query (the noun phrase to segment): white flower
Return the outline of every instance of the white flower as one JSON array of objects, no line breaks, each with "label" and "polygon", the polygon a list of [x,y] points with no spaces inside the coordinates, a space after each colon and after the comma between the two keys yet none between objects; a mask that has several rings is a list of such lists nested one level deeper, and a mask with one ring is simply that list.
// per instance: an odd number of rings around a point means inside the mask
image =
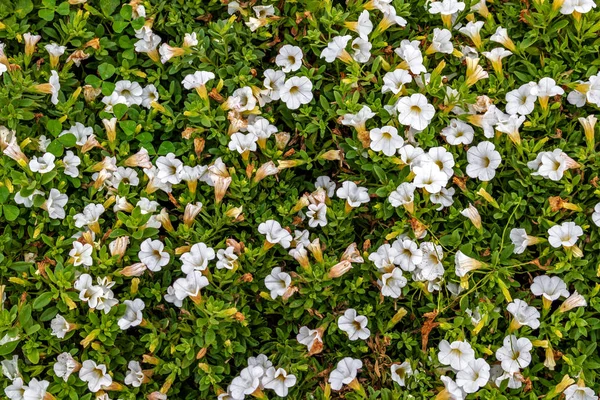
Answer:
[{"label": "white flower", "polygon": [[73,258],[73,265],[76,266],[82,265],[86,267],[89,267],[93,265],[92,254],[93,249],[92,245],[88,244],[89,243],[83,244],[77,241],[73,241],[73,249],[69,252],[69,256]]},{"label": "white flower", "polygon": [[560,9],[560,13],[567,15],[572,14],[575,12],[582,14],[588,13],[591,9],[596,7],[596,3],[592,0],[565,0]]},{"label": "white flower", "polygon": [[74,288],[79,291],[79,299],[85,302],[87,302],[90,308],[96,308],[98,304],[100,298],[103,294],[103,290],[98,286],[93,285],[92,277],[88,274],[81,274],[74,284]]},{"label": "white flower", "polygon": [[92,227],[97,224],[100,217],[105,211],[105,209],[102,204],[94,204],[92,203],[85,206],[83,212],[78,214],[73,217],[75,226],[79,228],[86,226]]},{"label": "white flower", "polygon": [[450,179],[454,174],[453,168],[455,164],[454,158],[451,152],[447,151],[444,147],[439,146],[437,147],[433,147],[429,149],[428,154],[430,160],[440,168],[442,172],[446,174]]},{"label": "white flower", "polygon": [[435,204],[439,204],[441,206],[435,210],[440,211],[445,207],[449,207],[454,203],[453,196],[455,193],[455,189],[451,187],[452,188],[447,188],[443,187],[438,193],[431,194],[430,201]]},{"label": "white flower", "polygon": [[369,134],[371,140],[370,147],[373,151],[382,151],[386,156],[390,157],[396,154],[396,151],[402,147],[405,141],[398,135],[397,129],[391,126],[385,126],[380,129],[378,128],[372,129]]},{"label": "white flower", "polygon": [[[454,50],[452,42],[452,34],[449,30],[445,29],[434,28],[434,31],[431,46],[431,52],[438,52],[446,54],[452,54]],[[430,51],[428,48],[428,54]]]},{"label": "white flower", "polygon": [[296,71],[300,69],[302,65],[303,53],[300,47],[296,46],[288,45],[283,45],[280,49],[275,61],[278,66],[281,67],[283,72],[287,73]]},{"label": "white flower", "polygon": [[259,388],[263,376],[265,372],[263,368],[259,366],[249,366],[241,371],[239,376],[233,379],[229,388],[231,395],[234,399],[243,399],[246,395],[250,395]]},{"label": "white flower", "polygon": [[78,122],[67,130],[63,131],[59,134],[59,138],[60,137],[67,134],[73,134],[76,138],[76,144],[79,146],[83,146],[87,141],[89,136],[93,135],[93,128],[84,126],[84,125]]},{"label": "white flower", "polygon": [[66,321],[67,320],[58,313],[51,322],[52,335],[58,337],[59,339],[63,339],[70,329],[70,324]]},{"label": "white flower", "polygon": [[527,115],[531,113],[535,106],[536,95],[533,92],[535,86],[528,83],[519,87],[518,89],[508,92],[505,97],[506,103],[506,112],[511,115],[518,114],[523,115]]},{"label": "white flower", "polygon": [[336,186],[335,182],[331,180],[332,179],[327,176],[318,176],[315,182],[315,188],[317,189],[321,188],[326,191],[327,197],[332,198],[335,193]]},{"label": "white flower", "polygon": [[194,298],[198,296],[201,289],[209,285],[208,279],[204,276],[198,271],[194,271],[186,275],[186,277],[177,279],[173,284],[173,294],[178,301],[181,301],[188,297]]},{"label": "white flower", "polygon": [[546,275],[541,275],[535,277],[531,286],[532,293],[536,296],[543,296],[543,298],[552,301],[559,299],[561,297],[569,297],[569,292],[565,283],[560,277],[556,276],[551,277]]},{"label": "white flower", "polygon": [[535,160],[527,163],[528,167],[535,171],[531,175],[539,175],[545,178],[555,181],[559,181],[563,177],[564,173],[571,165],[573,161],[560,149],[556,149],[551,152],[543,152],[539,153]]},{"label": "white flower", "polygon": [[342,117],[341,122],[342,125],[351,126],[359,130],[364,130],[366,121],[372,118],[376,115],[370,108],[371,107],[364,105],[361,109],[357,114],[346,114]]},{"label": "white flower", "polygon": [[288,394],[288,389],[295,385],[297,380],[296,376],[292,374],[288,374],[285,370],[281,368],[275,369],[273,366],[266,370],[266,374],[262,380],[262,385],[267,389],[273,389],[278,397],[286,397]]},{"label": "white flower", "polygon": [[388,200],[393,207],[398,207],[402,205],[408,205],[414,202],[414,197],[415,185],[409,182],[403,182],[388,196]]},{"label": "white flower", "polygon": [[134,169],[130,168],[118,167],[116,171],[114,172],[110,183],[113,188],[118,189],[121,183],[133,186],[139,186],[139,180],[138,173]]},{"label": "white flower", "polygon": [[197,45],[198,43],[196,31],[191,33],[185,33],[183,43],[183,47],[193,47]]},{"label": "white flower", "polygon": [[503,48],[499,47],[495,48],[488,52],[482,52],[483,55],[491,62],[493,67],[496,71],[500,73],[502,69],[501,68],[502,64],[501,63],[503,58],[505,58],[513,54],[512,52]]},{"label": "white flower", "polygon": [[546,98],[564,94],[564,90],[560,86],[556,85],[556,83],[554,79],[548,77],[544,77],[538,82],[536,86],[532,87],[531,93],[536,96],[540,98]]},{"label": "white flower", "polygon": [[283,296],[291,285],[291,277],[288,273],[282,272],[280,267],[276,267],[271,270],[271,272],[265,279],[265,285],[270,291],[270,295],[273,300],[280,296]]},{"label": "white flower", "polygon": [[496,351],[496,357],[501,364],[503,370],[509,373],[515,373],[528,366],[531,361],[531,351],[533,346],[530,340],[526,338],[521,338],[517,339],[517,337],[513,335],[504,337],[503,346]]},{"label": "white flower", "polygon": [[146,108],[150,109],[152,105],[152,103],[157,102],[159,99],[159,94],[157,89],[153,84],[149,84],[143,88],[141,105]]},{"label": "white flower", "polygon": [[407,285],[407,280],[402,274],[402,270],[399,268],[395,268],[389,273],[384,273],[381,278],[381,291],[382,295],[394,298],[399,298],[402,293],[402,288]]},{"label": "white flower", "polygon": [[538,243],[538,239],[528,235],[525,229],[519,228],[513,228],[509,234],[512,244],[515,246],[514,251],[515,254],[522,254],[526,250],[527,246]]},{"label": "white flower", "polygon": [[126,306],[126,310],[123,316],[118,320],[118,324],[122,331],[139,325],[140,325],[142,321],[143,316],[142,311],[145,307],[144,301],[140,299],[134,299],[133,301],[129,300],[126,300],[123,302]]},{"label": "white flower", "polygon": [[202,271],[206,269],[209,261],[215,259],[215,254],[214,249],[201,242],[193,245],[190,250],[181,255],[180,260],[182,261],[182,265],[181,269],[183,273],[188,274],[195,270],[198,271]]},{"label": "white flower", "polygon": [[68,150],[65,156],[62,161],[65,169],[64,172],[67,175],[76,178],[79,176],[79,171],[77,167],[81,164],[81,159],[72,152],[73,151]]},{"label": "white flower", "polygon": [[367,203],[370,201],[367,188],[357,186],[354,182],[350,181],[344,181],[341,187],[337,189],[336,194],[340,199],[345,199],[348,205],[353,208],[358,207],[362,204]]},{"label": "white flower", "polygon": [[[501,113],[497,113],[497,124],[494,128],[499,132],[506,133],[514,142],[519,143],[520,141],[519,129],[527,117],[523,116],[519,116],[518,114],[512,115],[505,114]],[[483,123],[488,124],[492,120],[489,120]],[[493,137],[493,133],[492,135],[485,135],[490,138]]]},{"label": "white flower", "polygon": [[54,372],[58,378],[62,378],[67,383],[68,379],[78,365],[78,364],[75,360],[70,353],[64,352],[57,356],[57,360],[53,367]]},{"label": "white flower", "polygon": [[179,175],[182,171],[183,167],[183,163],[172,153],[169,153],[165,156],[161,156],[157,158],[156,165],[158,169],[157,178],[161,181],[165,183],[172,184],[178,184],[182,181]]},{"label": "white flower", "polygon": [[409,144],[405,144],[398,152],[401,159],[404,163],[410,166],[411,170],[415,167],[420,166],[425,163],[428,159],[425,155],[424,150],[419,147],[415,147]]},{"label": "white flower", "polygon": [[328,381],[330,384],[332,390],[337,391],[341,390],[342,386],[350,383],[355,379],[359,369],[362,368],[363,364],[361,360],[357,359],[354,359],[350,357],[347,357],[339,361],[335,369],[331,371]]},{"label": "white flower", "polygon": [[305,345],[310,353],[311,349],[312,350],[315,345],[322,344],[322,339],[321,334],[318,329],[313,330],[303,325],[299,330],[299,332],[296,337],[297,341],[301,344]]},{"label": "white flower", "polygon": [[415,175],[413,182],[417,188],[424,188],[429,193],[439,193],[443,187],[445,187],[448,182],[448,175],[442,171],[438,165],[432,162],[429,162],[423,165],[416,166],[412,169]]},{"label": "white flower", "polygon": [[280,93],[281,100],[286,103],[287,108],[294,110],[298,109],[301,105],[310,103],[313,98],[312,90],[313,86],[312,82],[307,77],[301,76],[303,77],[293,77],[286,80],[284,86],[281,88]]},{"label": "white flower", "polygon": [[401,240],[397,240],[391,245],[396,250],[398,254],[394,260],[394,264],[398,265],[405,271],[410,272],[414,271],[417,267],[417,265],[421,264],[423,260],[423,252],[418,246],[415,242],[407,238]]},{"label": "white flower", "polygon": [[[592,214],[591,218],[595,225],[600,227],[600,202],[594,206],[594,211]],[[16,197],[15,195],[15,199],[16,201]]]},{"label": "white flower", "polygon": [[470,21],[464,26],[459,29],[459,32],[469,37],[474,43],[475,47],[479,48],[481,44],[480,31],[484,25],[484,21],[478,21],[474,22]]},{"label": "white flower", "polygon": [[388,72],[384,75],[383,80],[382,93],[392,92],[394,94],[400,93],[403,88],[405,84],[412,82],[412,78],[408,71],[401,69],[395,69],[394,71]]},{"label": "white flower", "polygon": [[389,272],[394,266],[396,259],[399,254],[397,248],[392,246],[389,244],[384,244],[378,247],[376,252],[370,254],[368,259],[373,262],[380,272]]},{"label": "white flower", "polygon": [[540,324],[539,320],[540,314],[538,310],[530,306],[524,301],[516,298],[513,302],[509,303],[507,307],[507,311],[512,314],[516,322],[520,325],[524,325],[528,326],[533,329],[537,329]]},{"label": "white flower", "polygon": [[236,151],[240,154],[243,154],[247,152],[253,152],[257,150],[257,144],[258,137],[253,133],[244,134],[239,132],[231,134],[230,141],[227,147],[232,151]]},{"label": "white flower", "polygon": [[54,164],[55,156],[51,153],[46,153],[41,157],[35,157],[31,159],[29,163],[29,167],[32,172],[39,172],[40,174],[44,174],[52,171],[55,167],[55,162]]},{"label": "white flower", "polygon": [[88,389],[92,392],[97,392],[102,389],[111,385],[112,383],[112,378],[107,372],[106,365],[102,364],[98,365],[92,360],[87,360],[82,363],[82,366],[79,372],[79,378],[84,381],[88,383]]},{"label": "white flower", "polygon": [[215,74],[211,72],[207,71],[196,71],[195,73],[186,75],[183,80],[182,83],[185,89],[195,89],[202,86],[205,86],[207,83],[215,78]]},{"label": "white flower", "polygon": [[455,256],[455,272],[458,277],[464,277],[469,272],[481,268],[485,264],[471,257],[466,256],[463,252],[459,250]]},{"label": "white flower", "polygon": [[232,94],[227,100],[227,104],[229,108],[235,110],[239,112],[243,112],[253,110],[256,106],[257,101],[250,87],[246,86],[235,90]]},{"label": "white flower", "polygon": [[56,189],[52,188],[46,201],[41,207],[48,212],[50,219],[64,219],[66,214],[64,208],[68,201],[67,195],[61,193]]},{"label": "white flower", "polygon": [[157,240],[152,240],[149,238],[141,243],[140,250],[138,253],[138,257],[142,263],[144,263],[150,271],[157,272],[161,270],[163,266],[167,265],[170,260],[170,255],[164,251],[164,245],[161,241]]},{"label": "white flower", "polygon": [[347,45],[351,38],[350,34],[343,36],[335,36],[328,44],[327,48],[321,52],[320,58],[325,58],[326,62],[330,63],[334,62],[336,58],[341,58],[343,61],[348,62],[350,57],[345,49]]},{"label": "white flower", "polygon": [[123,80],[116,82],[114,92],[119,96],[124,98],[127,106],[137,105],[141,105],[142,99],[143,89],[139,83],[126,80]]},{"label": "white flower", "polygon": [[139,362],[135,361],[129,361],[128,366],[128,373],[125,378],[124,383],[131,386],[136,387],[140,387],[143,382],[144,378],[144,374],[142,370]]},{"label": "white flower", "polygon": [[368,62],[371,56],[371,52],[372,44],[368,41],[360,37],[357,37],[352,42],[351,47],[354,51],[352,57],[356,62],[360,63],[364,63]]},{"label": "white flower", "polygon": [[24,383],[22,378],[18,377],[13,380],[11,384],[6,387],[4,391],[9,400],[24,400],[24,394],[28,387]]},{"label": "white flower", "polygon": [[[18,361],[19,355],[13,355],[12,359],[6,359],[0,362],[1,367],[3,375],[9,379],[9,380],[13,381],[19,377],[20,377],[20,374],[18,366]],[[1,300],[4,301],[5,299],[5,294]],[[2,339],[7,338],[7,335]],[[17,337],[15,340],[19,339]]]},{"label": "white flower", "polygon": [[467,393],[474,393],[478,391],[480,387],[485,386],[489,380],[490,376],[490,367],[483,358],[479,358],[470,361],[464,369],[459,370],[456,376],[456,383]]},{"label": "white flower", "polygon": [[440,1],[433,1],[429,3],[429,13],[434,14],[451,15],[463,10],[465,7],[465,3],[455,0],[444,0]]},{"label": "white flower", "polygon": [[423,64],[423,56],[419,46],[420,43],[418,41],[414,41],[402,40],[400,47],[395,49],[394,51],[398,56],[402,58],[407,65],[411,73],[415,75],[419,75],[426,72],[426,69]]},{"label": "white flower", "polygon": [[406,361],[401,364],[392,364],[391,369],[391,377],[393,381],[404,387],[405,383],[407,377],[413,375],[413,370],[409,362]]},{"label": "white flower", "polygon": [[343,316],[338,319],[338,328],[347,333],[349,337],[349,340],[353,341],[359,339],[364,340],[368,339],[370,335],[370,331],[367,326],[368,322],[367,316],[358,315],[355,309],[350,308],[346,310]]},{"label": "white flower", "polygon": [[579,237],[583,235],[583,231],[581,227],[577,225],[573,222],[565,222],[560,225],[555,225],[551,227],[548,231],[549,236],[548,240],[551,246],[555,248],[562,247],[567,248],[571,247],[575,245]]},{"label": "white flower", "polygon": [[276,71],[272,69],[268,69],[264,71],[264,79],[263,83],[265,87],[265,95],[271,100],[280,100],[280,89],[284,86],[285,82],[286,74],[282,71]]},{"label": "white flower", "polygon": [[319,226],[323,227],[327,225],[327,219],[326,217],[327,207],[325,203],[319,203],[317,204],[310,204],[306,213],[306,215],[309,219],[308,223],[310,227],[314,228]]},{"label": "white flower", "polygon": [[426,97],[418,92],[408,97],[408,96],[400,98],[397,104],[397,109],[399,114],[398,117],[399,122],[403,125],[407,125],[417,130],[424,130],[429,124],[435,114],[435,110],[433,106],[429,104]]},{"label": "white flower", "polygon": [[475,360],[475,355],[474,351],[469,343],[461,341],[455,341],[451,343],[445,340],[442,340],[439,345],[438,359],[441,364],[450,366],[454,369],[459,371],[467,368],[469,363]]},{"label": "white flower", "polygon": [[219,249],[217,252],[217,260],[216,265],[217,269],[233,269],[238,258],[238,257],[235,253],[235,249],[230,246],[225,249]]},{"label": "white flower", "polygon": [[495,150],[494,144],[485,140],[476,146],[471,147],[467,152],[467,156],[468,164],[466,170],[467,175],[472,178],[476,178],[482,181],[489,181],[494,178],[497,169],[501,163],[502,160],[499,152]]},{"label": "white flower", "polygon": [[456,382],[449,377],[445,376],[440,377],[444,385],[445,391],[448,395],[450,400],[464,400],[467,394],[462,390],[462,388],[457,385]]},{"label": "white flower", "polygon": [[471,126],[466,123],[456,119],[452,119],[447,127],[442,129],[441,134],[445,137],[447,142],[451,145],[458,145],[463,144],[468,145],[473,141],[474,135],[474,130]]},{"label": "white flower", "polygon": [[43,380],[39,381],[35,378],[30,380],[30,381],[23,394],[23,400],[43,400],[46,394],[48,386],[49,386],[50,382]]},{"label": "white flower", "polygon": [[258,232],[266,236],[266,240],[271,244],[279,244],[285,249],[289,248],[293,239],[292,235],[280,225],[280,223],[274,220],[269,220],[260,224],[258,228]]},{"label": "white flower", "polygon": [[255,135],[259,140],[261,139],[265,140],[269,138],[274,134],[278,132],[278,128],[270,123],[266,118],[261,117],[257,117],[252,123],[249,123],[247,128],[248,132]]},{"label": "white flower", "polygon": [[577,307],[583,307],[587,306],[587,302],[586,302],[585,298],[576,291],[568,297],[561,305],[559,309],[560,312],[565,312]]},{"label": "white flower", "polygon": [[598,395],[597,397],[592,389],[585,386],[580,386],[577,384],[573,384],[565,389],[564,394],[566,400],[598,400]]},{"label": "white flower", "polygon": [[58,96],[61,87],[58,73],[52,69],[51,74],[51,75],[49,79],[49,83],[51,88],[51,103],[55,105],[59,103]]}]

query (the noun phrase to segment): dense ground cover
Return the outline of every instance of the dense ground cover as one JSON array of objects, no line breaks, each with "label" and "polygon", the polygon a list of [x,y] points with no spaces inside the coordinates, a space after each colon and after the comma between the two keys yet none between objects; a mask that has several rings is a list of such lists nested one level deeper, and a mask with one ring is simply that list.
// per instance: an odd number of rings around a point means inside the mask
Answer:
[{"label": "dense ground cover", "polygon": [[308,399],[510,399],[597,399],[600,268],[598,237],[600,217],[596,114],[600,105],[600,13],[593,0],[477,1],[324,0],[245,2],[206,0],[0,0],[0,260],[2,389],[8,399],[241,399],[245,397]]}]

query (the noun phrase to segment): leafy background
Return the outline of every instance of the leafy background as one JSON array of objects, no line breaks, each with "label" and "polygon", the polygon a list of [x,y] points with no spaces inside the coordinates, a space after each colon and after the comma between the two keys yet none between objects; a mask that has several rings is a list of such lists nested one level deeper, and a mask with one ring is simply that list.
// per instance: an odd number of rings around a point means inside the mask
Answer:
[{"label": "leafy background", "polygon": [[[247,358],[262,353],[299,379],[289,396],[294,399],[361,398],[354,392],[324,393],[329,370],[343,357],[350,356],[364,360],[359,379],[372,399],[432,398],[441,385],[436,354],[439,340],[467,339],[490,363],[508,330],[507,293],[541,308],[541,300],[532,296],[528,288],[535,275],[556,274],[587,298],[589,305],[566,314],[551,312],[543,316],[540,330],[520,329],[520,335],[550,342],[558,364],[553,372],[544,367],[545,349],[534,348],[532,365],[522,373],[529,383],[519,390],[500,390],[488,384],[476,397],[490,399],[545,397],[564,375],[584,377],[587,385],[597,390],[598,351],[598,230],[589,217],[600,193],[597,189],[599,163],[595,149],[587,149],[578,118],[598,111],[591,105],[577,110],[562,98],[552,99],[548,113],[536,107],[521,130],[522,152],[504,134],[493,139],[504,160],[494,180],[485,184],[465,177],[466,149],[453,147],[456,177],[465,180],[450,208],[440,211],[422,195],[416,194],[414,217],[384,200],[409,174],[392,159],[362,149],[354,131],[338,123],[340,116],[368,105],[379,115],[367,127],[400,126],[382,107],[393,102],[391,94],[381,95],[382,75],[401,60],[392,51],[403,39],[420,40],[425,48],[435,27],[441,27],[439,16],[429,15],[424,1],[392,2],[409,24],[404,28],[393,27],[372,40],[372,59],[364,65],[327,64],[318,56],[332,36],[348,33],[343,22],[356,20],[364,5],[359,1],[273,1],[278,18],[253,33],[244,23],[247,17],[228,14],[226,5],[214,0],[143,1],[154,32],[171,45],[181,44],[185,33],[196,32],[200,43],[192,52],[163,65],[134,52],[135,33],[144,23],[144,18],[132,19],[131,6],[118,0],[93,0],[79,6],[53,0],[0,0],[0,38],[11,63],[22,67],[0,76],[0,124],[14,130],[27,155],[34,154],[37,137],[44,135],[53,141],[47,150],[60,157],[72,143],[57,134],[78,122],[91,127],[103,146],[83,155],[80,178],[72,178],[56,171],[43,175],[27,173],[8,157],[1,157],[0,277],[6,296],[0,315],[0,336],[18,334],[21,339],[0,346],[0,356],[19,355],[22,375],[51,380],[49,391],[58,398],[90,399],[85,383],[73,376],[67,384],[53,375],[52,366],[57,355],[66,350],[80,361],[90,359],[106,364],[115,381],[123,382],[129,360],[147,361],[142,368],[153,369],[152,381],[137,389],[127,387],[110,397],[125,399],[141,398],[170,382],[169,398],[214,398],[246,364]],[[439,133],[452,117],[443,105],[446,84],[459,90],[464,104],[476,102],[476,95],[487,94],[500,107],[507,92],[527,82],[550,76],[568,91],[598,71],[600,13],[594,10],[578,20],[550,11],[548,0],[542,4],[525,1],[494,1],[481,34],[486,51],[498,45],[487,40],[499,24],[507,29],[519,52],[504,60],[504,76],[492,75],[469,89],[463,84],[465,67],[457,56],[437,54],[424,58],[429,72],[445,61],[444,71],[422,90],[413,84],[408,92],[423,92],[436,108],[436,117],[416,139],[423,149],[445,144]],[[130,215],[108,211],[100,219],[104,236],[97,242],[91,276],[111,276],[120,305],[108,314],[90,311],[72,288],[76,269],[67,259],[76,232],[72,217],[88,203],[105,203],[108,194],[93,188],[90,168],[109,154],[121,161],[144,147],[153,159],[173,151],[186,165],[208,164],[221,156],[234,178],[222,204],[215,204],[212,188],[202,185],[192,194],[182,185],[173,191],[174,200],[161,191],[146,195],[144,189],[121,186],[117,192],[134,204],[141,196],[156,200],[168,210],[176,231],[139,228],[147,221],[137,210]],[[283,43],[303,48],[303,68],[296,73],[312,80],[315,100],[294,112],[278,101],[262,108],[260,113],[293,138],[282,151],[270,140],[265,150],[253,153],[249,161],[255,168],[268,161],[301,160],[302,164],[256,183],[246,175],[246,166],[239,154],[228,151],[227,114],[213,99],[208,106],[196,93],[182,89],[182,77],[201,69],[214,72],[218,78],[208,86],[225,97],[242,86],[261,86],[263,70],[275,67],[274,58]],[[415,220],[427,226],[429,239],[445,247],[446,282],[455,282],[453,255],[458,249],[492,265],[472,275],[469,289],[455,298],[444,286],[439,293],[428,293],[422,284],[410,281],[399,300],[380,297],[375,268],[371,262],[357,265],[342,277],[331,281],[326,275],[352,241],[367,254],[400,233],[412,236]],[[332,199],[326,227],[310,232],[323,243],[325,260],[307,273],[278,245],[265,253],[257,225],[272,218],[293,229],[306,226],[291,210],[303,193],[313,191],[316,177],[327,174],[336,181],[351,180],[369,188],[371,202],[346,215],[343,200]],[[211,269],[211,277],[200,307],[188,301],[180,310],[161,299],[167,288],[180,274],[174,248],[199,242],[221,249],[229,237],[246,246],[237,271]],[[101,120],[108,117],[100,101],[86,102],[79,88],[88,84],[108,95],[122,78],[157,86],[164,110],[118,107],[117,147],[109,147]],[[574,258],[544,243],[530,248],[520,256],[513,255],[508,233],[513,227],[524,227],[530,235],[545,237],[551,225],[571,220],[584,228],[583,258]],[[31,93],[32,84],[47,82],[51,72],[42,45],[52,41],[90,55],[79,67],[61,62],[58,70],[62,88],[59,105],[51,106],[48,96]],[[171,263],[160,272],[136,280],[117,274],[118,269],[136,262],[140,243],[147,237],[160,238],[172,254]],[[561,148],[582,165],[557,182],[531,176],[526,164],[540,151]],[[37,203],[31,210],[16,206],[12,197],[20,190],[48,192],[53,187],[68,195],[67,218],[52,221]],[[263,280],[275,265],[292,272],[298,291],[287,301],[269,299]],[[371,339],[352,343],[337,327],[336,319],[350,306],[369,318]],[[138,297],[147,302],[144,317],[150,325],[121,332],[116,322],[124,310],[123,301]],[[309,357],[295,338],[300,326],[325,327],[323,353]],[[391,381],[389,365],[409,359],[418,371],[402,389]],[[50,320],[58,313],[80,327],[61,340],[50,335]],[[31,63],[25,66],[22,35],[29,31],[43,36]],[[109,256],[108,241],[127,233],[132,242],[122,260]],[[180,223],[186,203],[200,200],[205,206],[191,229]],[[479,231],[459,212],[473,202],[483,218],[483,231]],[[479,306],[488,319],[476,334],[465,310]],[[551,208],[549,198],[557,196],[580,207],[578,211]],[[343,150],[343,161],[326,161],[318,157],[328,150]],[[224,212],[243,205],[243,221],[233,221]],[[469,39],[454,30],[454,46],[471,45]],[[496,199],[497,208],[476,193],[482,187]],[[483,18],[469,13],[469,4],[456,21]],[[203,152],[193,151],[196,137],[206,141]],[[408,312],[399,324],[391,321],[400,308]],[[422,327],[433,324],[431,333],[422,336]],[[382,15],[374,10],[370,15],[376,24]],[[36,255],[33,262],[23,261],[28,252]],[[83,47],[97,37],[98,47]],[[476,128],[476,142],[484,137]]]}]

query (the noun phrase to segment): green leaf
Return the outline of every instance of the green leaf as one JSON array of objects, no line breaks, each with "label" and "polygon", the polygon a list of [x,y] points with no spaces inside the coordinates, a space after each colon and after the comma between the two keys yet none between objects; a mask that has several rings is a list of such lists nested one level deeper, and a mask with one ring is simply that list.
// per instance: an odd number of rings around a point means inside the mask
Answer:
[{"label": "green leaf", "polygon": [[125,21],[115,21],[113,24],[113,30],[117,33],[121,33],[129,24],[129,22]]},{"label": "green leaf", "polygon": [[0,189],[0,203],[5,203],[6,201],[9,197],[10,193],[7,187],[5,186],[1,186]]},{"label": "green leaf", "polygon": [[72,147],[76,145],[77,139],[75,135],[71,133],[70,133],[63,135],[58,138],[58,141],[66,147]]},{"label": "green leaf", "polygon": [[52,21],[55,13],[54,10],[46,9],[40,9],[38,12],[38,16],[42,19],[46,21]]},{"label": "green leaf", "polygon": [[19,18],[23,18],[29,13],[33,10],[34,6],[33,7],[33,2],[30,0],[17,0],[15,6],[15,12],[14,10],[15,15]]},{"label": "green leaf", "polygon": [[11,354],[15,350],[17,346],[20,342],[20,340],[16,340],[11,342],[0,345],[0,356],[5,356]]},{"label": "green leaf", "polygon": [[111,16],[118,6],[119,6],[120,2],[119,0],[100,0],[99,3],[100,4],[100,8],[104,14],[108,17]]},{"label": "green leaf", "polygon": [[123,104],[118,104],[114,106],[113,107],[113,112],[117,119],[121,119],[127,113],[128,109],[127,105]]},{"label": "green leaf", "polygon": [[157,152],[158,155],[165,155],[169,153],[173,153],[175,152],[175,148],[172,142],[166,141],[167,142],[162,142]]},{"label": "green leaf", "polygon": [[61,133],[62,129],[62,124],[59,120],[49,119],[46,123],[46,128],[50,134],[51,133],[54,137],[56,137]]},{"label": "green leaf", "polygon": [[120,128],[129,136],[134,136],[137,125],[136,121],[133,121],[127,120],[125,121],[120,121],[119,124]]},{"label": "green leaf", "polygon": [[44,293],[43,293],[36,298],[33,303],[33,308],[34,310],[38,310],[43,308],[47,305],[49,304],[52,299],[54,293],[48,292]]},{"label": "green leaf", "polygon": [[3,205],[3,211],[5,218],[9,221],[13,221],[17,219],[19,215],[20,210],[17,206],[11,205]]},{"label": "green leaf", "polygon": [[103,80],[105,80],[109,78],[115,73],[116,69],[112,64],[104,63],[98,67],[98,72],[100,76]]}]

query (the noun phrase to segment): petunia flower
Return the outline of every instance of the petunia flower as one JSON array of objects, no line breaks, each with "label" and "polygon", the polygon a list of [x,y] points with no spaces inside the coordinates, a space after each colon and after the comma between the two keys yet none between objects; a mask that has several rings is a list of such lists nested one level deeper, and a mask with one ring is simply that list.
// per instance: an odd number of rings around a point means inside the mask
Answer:
[{"label": "petunia flower", "polygon": [[310,103],[313,98],[312,90],[313,86],[312,82],[306,77],[302,76],[303,77],[293,77],[286,80],[284,85],[280,90],[280,95],[281,101],[283,101],[289,109],[293,110],[297,109],[302,105]]},{"label": "petunia flower", "polygon": [[337,391],[341,390],[344,384],[348,385],[355,380],[359,369],[362,368],[363,364],[361,360],[357,359],[354,359],[350,357],[347,357],[339,361],[335,369],[331,371],[328,381],[330,385],[332,390]]},{"label": "petunia flower", "polygon": [[88,388],[90,391],[95,393],[111,385],[112,383],[112,377],[108,374],[107,370],[106,365],[102,364],[97,364],[91,360],[84,360],[81,368],[79,371],[79,378],[88,384]]},{"label": "petunia flower", "polygon": [[368,322],[367,317],[357,314],[355,309],[350,308],[346,310],[344,314],[338,320],[338,325],[339,329],[347,333],[350,341],[354,341],[359,339],[364,340],[368,339],[370,335],[370,331],[367,326]]},{"label": "petunia flower", "polygon": [[142,315],[142,311],[145,307],[145,304],[143,300],[138,298],[133,300],[126,300],[123,302],[126,306],[126,310],[124,315],[118,320],[118,324],[121,330],[126,330],[132,327],[139,326],[142,322],[143,317]]}]

